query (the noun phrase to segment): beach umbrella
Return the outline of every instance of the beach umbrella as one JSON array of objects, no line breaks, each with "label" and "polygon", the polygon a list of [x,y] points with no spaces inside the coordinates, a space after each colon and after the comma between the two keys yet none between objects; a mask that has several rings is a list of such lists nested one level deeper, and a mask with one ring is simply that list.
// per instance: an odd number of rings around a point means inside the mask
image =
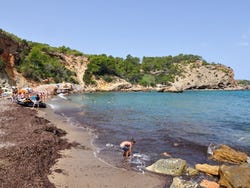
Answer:
[{"label": "beach umbrella", "polygon": [[27,90],[26,89],[21,89],[17,92],[21,94],[21,93],[25,93],[23,94],[27,93]]}]

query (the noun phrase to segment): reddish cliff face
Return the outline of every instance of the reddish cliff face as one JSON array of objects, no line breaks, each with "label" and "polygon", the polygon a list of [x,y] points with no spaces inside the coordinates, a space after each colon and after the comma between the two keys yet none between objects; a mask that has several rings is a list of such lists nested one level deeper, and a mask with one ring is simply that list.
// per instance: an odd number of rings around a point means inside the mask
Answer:
[{"label": "reddish cliff face", "polygon": [[20,56],[21,52],[25,49],[28,49],[28,45],[25,44],[25,42],[20,42],[16,41],[11,37],[1,30],[0,31],[0,55],[2,60],[6,62],[6,66],[4,70],[0,70],[4,76],[5,74],[7,78],[8,79],[13,83],[11,84],[15,84],[16,80],[15,78],[14,67],[20,60]]}]

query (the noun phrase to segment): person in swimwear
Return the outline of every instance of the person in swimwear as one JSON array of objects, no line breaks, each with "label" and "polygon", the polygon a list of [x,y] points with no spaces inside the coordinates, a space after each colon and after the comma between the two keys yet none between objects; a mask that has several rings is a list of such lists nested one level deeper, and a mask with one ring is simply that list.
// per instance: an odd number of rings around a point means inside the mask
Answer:
[{"label": "person in swimwear", "polygon": [[133,145],[137,142],[133,139],[129,140],[131,141],[124,141],[120,143],[120,147],[124,152],[123,156],[127,158],[127,157],[131,156],[132,158],[132,149]]}]

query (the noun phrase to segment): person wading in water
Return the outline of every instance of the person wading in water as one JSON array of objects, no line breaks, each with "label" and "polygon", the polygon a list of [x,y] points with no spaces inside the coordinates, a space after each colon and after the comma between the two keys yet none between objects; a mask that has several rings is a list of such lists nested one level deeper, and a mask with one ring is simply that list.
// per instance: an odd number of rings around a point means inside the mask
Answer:
[{"label": "person wading in water", "polygon": [[124,151],[123,156],[127,158],[128,157],[130,157],[128,156],[132,157],[132,149],[133,145],[137,142],[133,139],[129,140],[131,141],[124,141],[120,143],[120,148]]}]

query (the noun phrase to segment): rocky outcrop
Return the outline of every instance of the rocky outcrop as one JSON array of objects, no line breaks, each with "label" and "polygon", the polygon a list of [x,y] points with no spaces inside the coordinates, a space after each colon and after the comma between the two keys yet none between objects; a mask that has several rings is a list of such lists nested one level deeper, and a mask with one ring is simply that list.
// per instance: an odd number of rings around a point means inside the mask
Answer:
[{"label": "rocky outcrop", "polygon": [[219,172],[220,176],[219,184],[228,188],[250,188],[250,167],[249,165],[233,166],[228,166],[222,165],[220,168]]},{"label": "rocky outcrop", "polygon": [[163,174],[171,175],[175,176],[179,176],[183,174],[186,171],[187,165],[186,161],[182,159],[172,158],[168,158],[170,159],[161,159],[157,161],[153,164],[145,168],[149,171],[158,173]]},{"label": "rocky outcrop", "polygon": [[21,53],[29,48],[25,41],[20,42],[17,40],[15,40],[11,37],[7,35],[4,31],[0,30],[0,53],[1,59],[5,61],[6,63],[6,68],[5,66],[4,70],[0,70],[0,72],[2,79],[6,79],[6,81],[10,83],[7,83],[11,85],[16,85],[23,84],[28,81],[17,72],[15,65],[17,65],[20,60]]},{"label": "rocky outcrop", "polygon": [[85,86],[85,84],[83,80],[83,77],[87,68],[87,65],[89,62],[88,58],[84,56],[78,56],[65,54],[61,53],[51,52],[49,54],[56,57],[60,59],[61,63],[65,65],[65,67],[75,73],[74,79],[80,84],[78,85]]},{"label": "rocky outcrop", "polygon": [[237,151],[233,149],[226,145],[221,145],[217,148],[215,149],[210,157],[212,159],[218,161],[225,162],[233,164],[238,164],[247,163],[248,158],[247,154],[243,153],[244,152]]},{"label": "rocky outcrop", "polygon": [[113,81],[111,82],[106,82],[102,79],[95,79],[96,83],[96,85],[95,86],[91,86],[85,87],[84,91],[117,91],[126,90],[132,87],[132,84],[123,79],[116,77],[112,77]]},{"label": "rocky outcrop", "polygon": [[237,84],[235,80],[234,79],[234,73],[232,69],[223,65],[217,64],[209,64],[205,65],[202,61],[195,61],[197,62],[186,64],[179,64],[178,67],[182,71],[181,75],[176,76],[174,81],[171,85],[161,89],[163,90],[161,91],[174,92],[180,92],[185,90],[196,89],[218,89],[233,88],[237,86]]}]

